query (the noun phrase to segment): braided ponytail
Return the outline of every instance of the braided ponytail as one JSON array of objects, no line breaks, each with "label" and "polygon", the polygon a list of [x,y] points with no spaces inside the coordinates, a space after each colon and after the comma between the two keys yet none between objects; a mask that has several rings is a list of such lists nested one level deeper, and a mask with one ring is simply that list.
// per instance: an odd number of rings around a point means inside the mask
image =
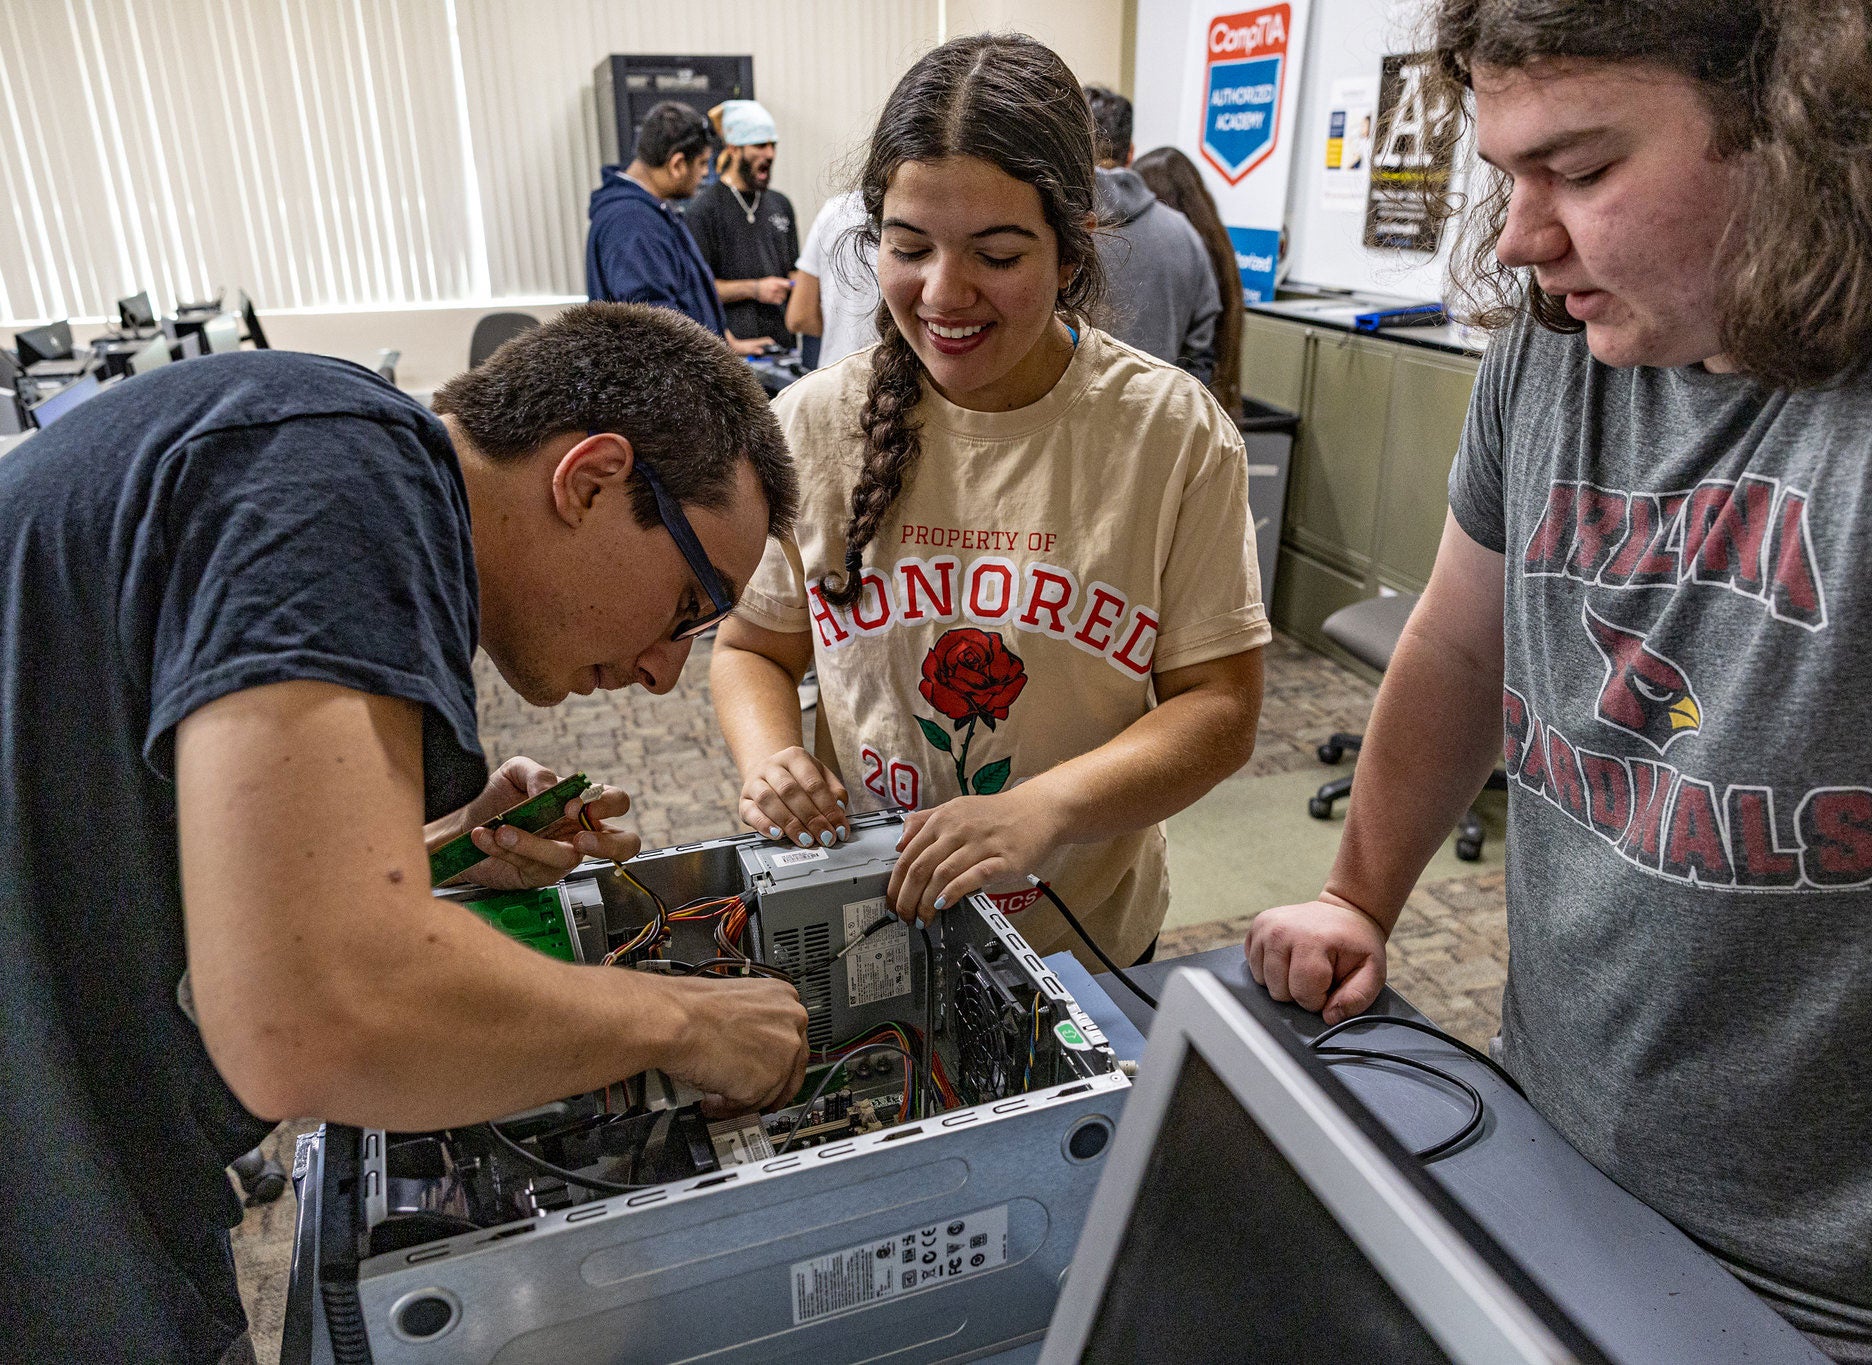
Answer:
[{"label": "braided ponytail", "polygon": [[877,324],[881,340],[873,355],[873,368],[867,398],[858,422],[867,441],[859,480],[854,488],[846,534],[845,572],[841,585],[825,590],[826,601],[838,606],[851,606],[862,590],[862,557],[900,495],[921,453],[920,429],[911,415],[921,396],[923,369],[910,344],[897,327],[886,306],[879,305]]},{"label": "braided ponytail", "polygon": [[[976,35],[951,41],[927,53],[903,77],[887,102],[871,140],[859,188],[867,216],[858,239],[874,253],[880,245],[883,199],[892,177],[903,164],[964,156],[986,161],[1015,179],[1034,186],[1071,278],[1056,304],[1067,316],[1083,317],[1101,294],[1104,278],[1088,221],[1094,216],[1096,199],[1092,120],[1076,78],[1055,52],[1022,35]],[[852,492],[842,580],[823,586],[826,601],[850,607],[862,589],[864,552],[883,527],[922,455],[919,427],[912,414],[922,396],[925,370],[885,304],[876,313],[880,343],[872,352],[872,377],[858,424],[866,443],[859,478]]]}]

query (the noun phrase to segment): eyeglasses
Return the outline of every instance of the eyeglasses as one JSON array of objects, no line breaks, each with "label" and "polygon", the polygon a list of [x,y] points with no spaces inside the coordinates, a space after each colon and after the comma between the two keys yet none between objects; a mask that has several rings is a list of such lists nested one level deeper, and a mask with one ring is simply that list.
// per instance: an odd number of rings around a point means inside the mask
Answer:
[{"label": "eyeglasses", "polygon": [[[669,638],[674,641],[692,639],[718,623],[732,612],[735,604],[719,573],[711,563],[681,505],[667,490],[651,465],[639,456],[633,466],[652,490],[660,519],[709,599],[709,607],[697,617],[677,620]],[[588,435],[605,434],[594,429]]]}]

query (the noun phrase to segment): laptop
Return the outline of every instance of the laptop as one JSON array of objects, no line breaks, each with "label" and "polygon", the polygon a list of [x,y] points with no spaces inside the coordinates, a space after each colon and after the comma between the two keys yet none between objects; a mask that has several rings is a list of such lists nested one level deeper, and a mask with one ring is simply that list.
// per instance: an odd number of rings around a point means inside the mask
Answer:
[{"label": "laptop", "polygon": [[76,357],[69,322],[63,320],[16,334],[15,340],[19,361],[29,375],[41,379],[75,378],[88,372],[93,364],[91,356]]},{"label": "laptop", "polygon": [[1040,1356],[1043,1365],[1170,1360],[1186,1365],[1214,1362],[1379,1361],[1400,1365],[1603,1365],[1607,1358],[1296,1039],[1276,1036],[1209,973],[1184,970],[1171,979]]},{"label": "laptop", "polygon": [[125,335],[133,338],[140,337],[157,327],[157,320],[147,290],[116,301],[116,305],[121,327]]},{"label": "laptop", "polygon": [[31,409],[31,414],[37,426],[42,429],[47,428],[102,391],[102,386],[96,376],[86,375],[36,403]]}]

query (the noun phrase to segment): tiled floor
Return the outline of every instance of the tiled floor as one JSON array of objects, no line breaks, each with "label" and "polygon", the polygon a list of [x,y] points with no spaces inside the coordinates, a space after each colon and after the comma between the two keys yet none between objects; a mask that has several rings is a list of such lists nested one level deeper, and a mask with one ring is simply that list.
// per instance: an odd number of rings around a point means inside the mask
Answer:
[{"label": "tiled floor", "polygon": [[[1339,826],[1311,821],[1304,815],[1304,792],[1333,774],[1315,757],[1315,745],[1333,730],[1359,730],[1369,711],[1374,689],[1352,673],[1278,636],[1268,652],[1266,689],[1257,749],[1252,762],[1171,825],[1173,904],[1159,956],[1175,956],[1242,941],[1253,913],[1280,899],[1311,895],[1328,866]],[[492,762],[521,752],[565,774],[578,769],[631,790],[634,806],[628,819],[649,849],[735,832],[738,782],[708,704],[707,641],[699,644],[677,690],[663,698],[637,690],[573,698],[551,711],[530,708],[503,684],[484,657],[478,663],[481,736]],[[1481,865],[1458,864],[1444,851],[1419,884],[1391,941],[1390,982],[1431,1018],[1472,1043],[1481,1044],[1494,1032],[1507,954],[1498,805],[1492,809],[1491,838]],[[294,1209],[291,1197],[250,1214],[236,1235],[236,1255],[261,1362],[276,1361]],[[291,1166],[293,1126],[271,1140],[284,1165]]]}]

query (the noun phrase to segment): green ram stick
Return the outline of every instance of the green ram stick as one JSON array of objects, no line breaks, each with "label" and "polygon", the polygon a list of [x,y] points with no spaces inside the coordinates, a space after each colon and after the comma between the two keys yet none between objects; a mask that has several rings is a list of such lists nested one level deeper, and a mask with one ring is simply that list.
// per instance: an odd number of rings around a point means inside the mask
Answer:
[{"label": "green ram stick", "polygon": [[[536,833],[561,820],[565,803],[579,796],[592,784],[584,773],[575,773],[547,790],[529,798],[478,827],[493,830],[510,825],[530,833]],[[451,879],[488,856],[474,845],[470,830],[434,850],[429,859],[433,885],[439,885]]]}]

